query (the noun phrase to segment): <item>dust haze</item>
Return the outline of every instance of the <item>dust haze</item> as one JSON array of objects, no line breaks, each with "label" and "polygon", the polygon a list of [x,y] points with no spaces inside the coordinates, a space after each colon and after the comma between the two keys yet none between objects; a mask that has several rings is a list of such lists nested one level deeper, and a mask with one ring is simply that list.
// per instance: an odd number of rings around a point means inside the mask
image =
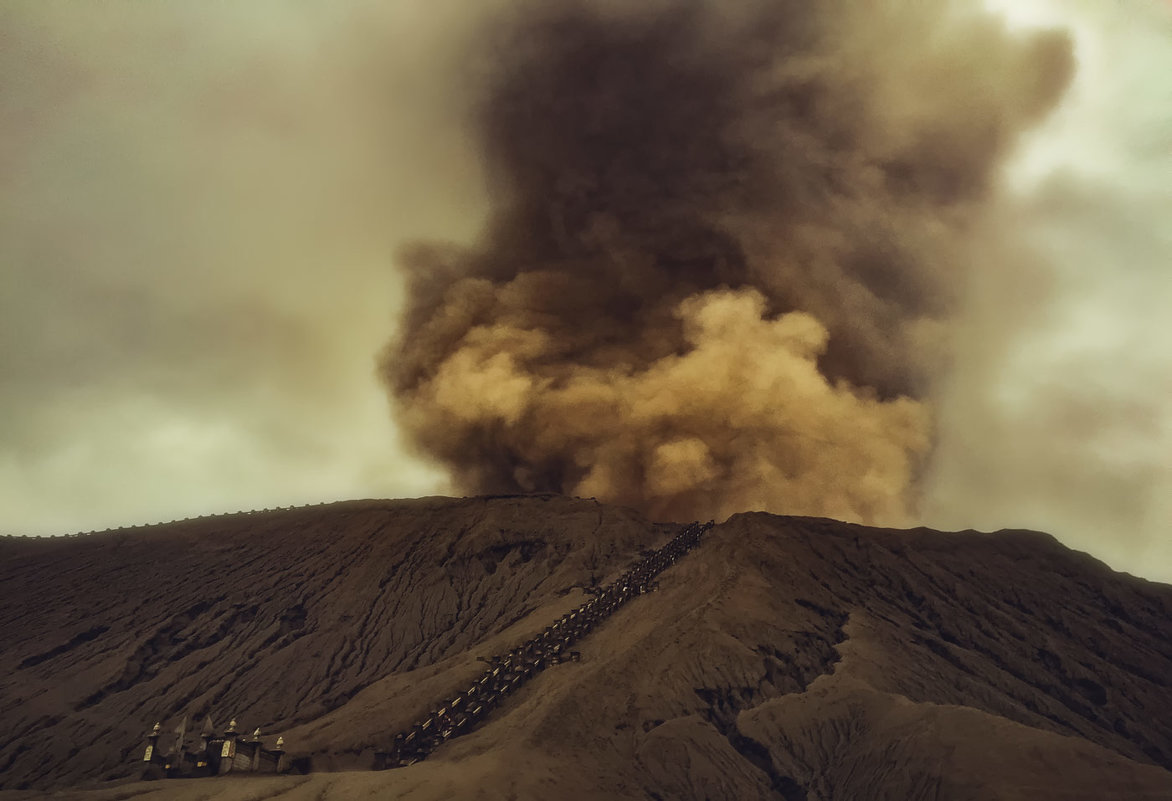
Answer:
[{"label": "dust haze", "polygon": [[467,492],[552,490],[627,504],[660,518],[718,517],[749,508],[893,524],[914,520],[920,478],[934,447],[933,398],[949,363],[952,326],[974,261],[973,235],[989,214],[997,170],[1021,133],[1042,120],[1061,98],[1074,70],[1071,41],[1061,33],[1014,35],[973,4],[655,3],[632,12],[625,4],[560,2],[523,5],[484,30],[469,117],[486,166],[491,212],[482,238],[470,247],[422,243],[404,252],[409,297],[400,334],[383,358],[400,425],[418,448],[446,465]]}]

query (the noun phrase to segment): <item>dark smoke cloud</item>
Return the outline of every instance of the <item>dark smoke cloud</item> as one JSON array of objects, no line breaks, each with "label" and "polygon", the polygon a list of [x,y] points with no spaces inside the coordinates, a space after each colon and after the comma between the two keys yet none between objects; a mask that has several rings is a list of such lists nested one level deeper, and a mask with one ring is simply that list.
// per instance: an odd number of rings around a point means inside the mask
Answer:
[{"label": "dark smoke cloud", "polygon": [[1017,136],[1053,107],[1072,74],[1071,44],[1057,33],[1016,39],[970,4],[810,2],[591,4],[546,1],[502,17],[485,34],[474,90],[474,121],[495,205],[481,242],[471,250],[435,244],[415,246],[404,255],[410,293],[401,331],[382,360],[401,425],[418,448],[448,466],[466,491],[554,490],[630,504],[658,516],[708,516],[751,508],[881,522],[906,521],[932,440],[933,379],[946,369],[948,329],[971,256],[970,232],[991,202],[998,167]]}]

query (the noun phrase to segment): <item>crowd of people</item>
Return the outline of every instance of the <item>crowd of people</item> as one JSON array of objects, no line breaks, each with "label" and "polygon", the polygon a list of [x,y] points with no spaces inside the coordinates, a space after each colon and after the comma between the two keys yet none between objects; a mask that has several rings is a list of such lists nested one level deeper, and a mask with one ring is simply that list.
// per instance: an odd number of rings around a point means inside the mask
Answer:
[{"label": "crowd of people", "polygon": [[493,657],[484,673],[467,689],[439,706],[423,720],[395,735],[388,749],[376,752],[374,769],[378,770],[405,766],[424,759],[442,743],[475,727],[510,694],[541,670],[565,661],[579,661],[580,653],[571,649],[574,644],[633,597],[657,589],[656,576],[697,545],[714,523],[693,523],[686,526],[667,543],[638,562],[609,585],[597,590],[591,600],[564,615],[541,633],[505,654]]}]

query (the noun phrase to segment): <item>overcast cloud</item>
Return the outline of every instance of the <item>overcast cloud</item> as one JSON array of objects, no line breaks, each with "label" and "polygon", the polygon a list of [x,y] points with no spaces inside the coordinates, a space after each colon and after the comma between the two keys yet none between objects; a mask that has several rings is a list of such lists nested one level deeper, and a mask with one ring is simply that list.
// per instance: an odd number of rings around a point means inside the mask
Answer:
[{"label": "overcast cloud", "polygon": [[[490,4],[478,2],[219,3],[11,0],[0,7],[0,491],[0,532],[47,534],[239,509],[357,497],[409,496],[446,490],[443,474],[401,452],[374,369],[402,299],[394,252],[409,239],[471,240],[487,205],[474,146],[459,123],[462,81],[475,67],[457,57]],[[1153,0],[991,1],[1020,26],[1068,26],[1075,37],[1079,70],[1063,106],[1028,139],[1007,175],[1002,214],[988,248],[999,268],[974,271],[953,373],[937,412],[941,439],[922,497],[925,523],[953,528],[1026,526],[1046,530],[1120,569],[1172,581],[1172,256],[1172,22],[1167,5]]]},{"label": "overcast cloud", "polygon": [[394,247],[407,236],[471,231],[480,213],[476,164],[435,92],[444,58],[460,35],[461,17],[434,3],[378,9],[382,4],[65,3],[7,2],[0,13],[3,131],[0,249],[4,285],[0,311],[4,365],[0,397],[0,506],[4,531],[39,533],[356,495],[414,494],[439,488],[438,473],[399,456],[383,393],[373,377],[375,352],[391,327],[399,287],[392,267]]},{"label": "overcast cloud", "polygon": [[951,384],[940,406],[941,441],[925,494],[925,523],[943,527],[1028,527],[1050,531],[1072,547],[1089,551],[1118,569],[1172,581],[1172,268],[1172,83],[1164,76],[1172,75],[1172,5],[1148,2],[1016,2],[997,0],[990,4],[1024,27],[1060,24],[1072,31],[1079,65],[1077,77],[1059,111],[1033,134],[1009,168],[1001,218],[990,227],[1017,234],[1010,242],[989,237],[986,269],[975,272]]}]

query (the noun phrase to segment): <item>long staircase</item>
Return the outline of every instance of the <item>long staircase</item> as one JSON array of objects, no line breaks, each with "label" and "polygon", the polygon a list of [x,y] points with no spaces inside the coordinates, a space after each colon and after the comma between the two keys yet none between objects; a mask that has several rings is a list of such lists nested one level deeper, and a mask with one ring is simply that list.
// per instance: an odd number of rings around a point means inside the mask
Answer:
[{"label": "long staircase", "polygon": [[493,657],[484,673],[466,690],[442,703],[424,719],[394,736],[389,748],[375,752],[374,770],[381,770],[406,766],[424,759],[444,742],[469,731],[481,722],[510,695],[541,670],[564,661],[577,661],[579,655],[571,647],[632,598],[656,588],[655,577],[700,543],[701,537],[714,526],[712,521],[704,524],[695,522],[683,527],[669,542],[641,560],[610,584],[599,590],[594,598],[563,616],[538,635],[501,656]]}]

